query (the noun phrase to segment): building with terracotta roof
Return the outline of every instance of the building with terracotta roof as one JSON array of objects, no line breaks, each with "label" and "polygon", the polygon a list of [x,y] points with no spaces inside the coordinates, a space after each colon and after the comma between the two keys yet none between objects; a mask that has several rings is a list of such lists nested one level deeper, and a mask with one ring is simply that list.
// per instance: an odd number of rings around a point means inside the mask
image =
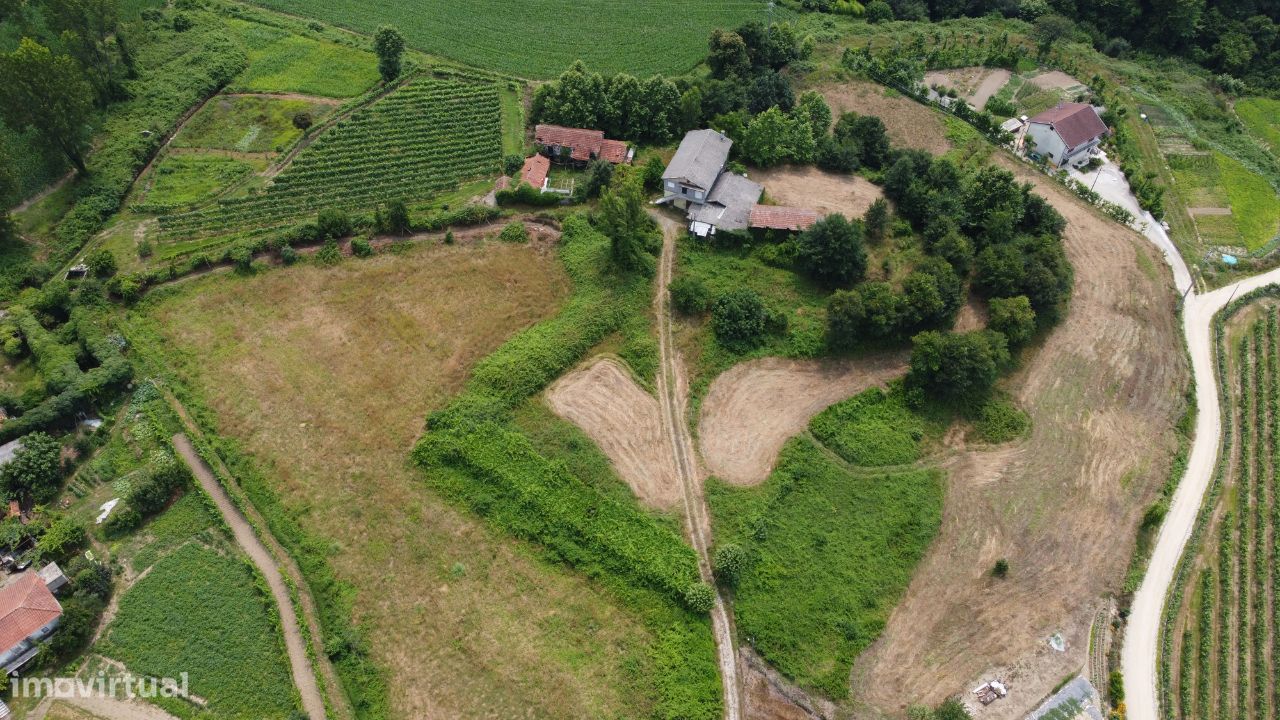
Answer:
[{"label": "building with terracotta roof", "polygon": [[52,634],[60,621],[62,608],[47,586],[44,579],[34,571],[24,574],[0,590],[0,670],[7,674],[14,672],[32,659],[39,651],[39,642],[44,640]]},{"label": "building with terracotta roof", "polygon": [[[535,154],[525,160],[520,173],[520,182],[527,183],[539,191],[546,191],[551,160],[539,154]],[[498,179],[495,185],[495,191],[510,190],[513,184],[511,178],[504,175]]]},{"label": "building with terracotta roof", "polygon": [[548,124],[540,124],[535,127],[535,141],[552,157],[582,165],[594,159],[602,159],[614,164],[630,163],[634,156],[634,150],[623,141],[606,139],[603,131],[578,128],[572,128]]},{"label": "building with terracotta roof", "polygon": [[756,229],[767,229],[797,232],[805,230],[815,224],[819,218],[818,213],[813,210],[801,208],[780,206],[768,206],[758,204],[752,207],[749,217],[749,227]]},{"label": "building with terracotta roof", "polygon": [[1087,162],[1092,152],[1110,132],[1093,106],[1082,103],[1060,103],[1055,107],[1029,118],[1026,137],[1034,142],[1033,152],[1043,157],[1054,167],[1079,166]]}]

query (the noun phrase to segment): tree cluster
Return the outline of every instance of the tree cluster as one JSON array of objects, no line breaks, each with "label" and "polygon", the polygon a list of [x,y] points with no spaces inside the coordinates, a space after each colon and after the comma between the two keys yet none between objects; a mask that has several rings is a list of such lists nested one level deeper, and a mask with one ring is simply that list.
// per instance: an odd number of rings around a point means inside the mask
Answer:
[{"label": "tree cluster", "polygon": [[667,142],[694,125],[687,124],[682,107],[682,89],[672,80],[657,75],[643,80],[627,74],[620,74],[608,77],[589,71],[579,60],[556,80],[538,87],[532,102],[533,121],[603,130],[608,136],[622,139]]},{"label": "tree cluster", "polygon": [[33,432],[23,437],[22,442],[11,461],[0,468],[0,490],[5,500],[33,499],[38,502],[46,502],[56,496],[62,476],[60,459],[61,445],[45,432]]}]

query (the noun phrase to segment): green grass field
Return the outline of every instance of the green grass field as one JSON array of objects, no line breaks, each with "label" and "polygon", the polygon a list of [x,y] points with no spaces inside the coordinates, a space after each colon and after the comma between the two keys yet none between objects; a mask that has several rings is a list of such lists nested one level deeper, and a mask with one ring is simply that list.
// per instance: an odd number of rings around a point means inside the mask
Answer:
[{"label": "green grass field", "polygon": [[816,688],[832,698],[843,698],[848,692],[850,669],[858,654],[877,638],[940,524],[943,496],[941,473],[930,469],[889,474],[846,470],[808,438],[794,438],[782,451],[777,469],[762,486],[742,489],[711,480],[706,487],[718,544],[736,543],[746,550],[749,558],[738,582],[733,603],[739,640],[753,646],[775,667],[804,687]]},{"label": "green grass field", "polygon": [[233,37],[244,47],[249,60],[249,66],[228,88],[231,92],[298,93],[337,98],[353,97],[370,88],[378,79],[375,57],[369,52],[327,41],[317,40],[258,23],[230,18],[225,22]]},{"label": "green grass field", "polygon": [[293,125],[293,118],[300,113],[308,115],[316,124],[334,110],[330,103],[311,102],[303,99],[224,95],[213,98],[195,115],[189,120],[172,142],[174,147],[206,148],[245,152],[270,152],[282,150],[302,135],[302,131]]},{"label": "green grass field", "polygon": [[920,457],[922,441],[926,434],[926,421],[907,406],[900,386],[896,386],[887,393],[876,387],[830,407],[815,417],[810,423],[810,429],[820,441],[851,464],[869,467],[896,465],[911,463]]},{"label": "green grass field", "polygon": [[695,4],[672,0],[638,0],[629,3],[612,0],[476,0],[464,3],[429,0],[406,3],[373,4],[352,0],[259,0],[258,4],[281,12],[312,17],[370,35],[382,24],[393,24],[403,31],[411,47],[514,76],[541,79],[554,77],[580,58],[592,69],[608,73],[624,71],[640,75],[686,72],[704,58],[708,34],[715,28],[734,28],[751,17],[765,18],[766,3],[743,0],[707,0]]},{"label": "green grass field", "polygon": [[144,208],[151,211],[170,210],[188,207],[211,199],[231,185],[245,178],[257,168],[247,161],[211,154],[184,154],[169,154],[155,166],[153,180],[145,198]]},{"label": "green grass field", "polygon": [[1275,154],[1280,155],[1280,100],[1259,97],[1242,100],[1236,103],[1235,109],[1237,114],[1249,130],[1253,134],[1263,141]]},{"label": "green grass field", "polygon": [[[184,671],[189,673],[190,692],[208,700],[208,711],[215,717],[258,720],[289,718],[295,707],[294,692],[274,611],[245,562],[197,544],[188,544],[157,562],[149,573],[122,596],[118,613],[98,648],[107,656],[122,661],[132,672],[168,678]],[[195,716],[194,708],[183,701],[162,701],[167,709],[188,710],[184,715]]]},{"label": "green grass field", "polygon": [[1241,163],[1221,153],[1214,152],[1206,155],[1189,155],[1169,154],[1168,160],[1175,179],[1175,188],[1188,208],[1230,208],[1230,215],[1193,214],[1198,232],[1208,245],[1244,246],[1251,251],[1264,247],[1280,233],[1280,197],[1265,179],[1252,172]]}]

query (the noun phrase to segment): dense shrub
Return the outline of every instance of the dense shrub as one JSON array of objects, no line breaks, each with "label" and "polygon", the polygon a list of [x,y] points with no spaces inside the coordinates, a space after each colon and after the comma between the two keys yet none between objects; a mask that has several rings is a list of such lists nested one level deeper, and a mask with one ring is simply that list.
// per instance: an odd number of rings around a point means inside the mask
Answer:
[{"label": "dense shrub", "polygon": [[1036,316],[1027,297],[1022,295],[1010,298],[993,298],[989,304],[989,327],[1005,335],[1011,347],[1018,347],[1030,340],[1036,330]]},{"label": "dense shrub", "polygon": [[997,397],[986,402],[979,412],[976,428],[979,436],[984,442],[1001,443],[1022,437],[1030,430],[1030,418],[1008,399]]},{"label": "dense shrub", "polygon": [[737,582],[747,562],[746,553],[740,545],[733,543],[727,543],[717,548],[713,558],[713,567],[717,580],[731,586]]},{"label": "dense shrub", "polygon": [[363,258],[373,256],[374,250],[368,238],[362,237],[356,237],[351,242],[351,249],[354,256]]},{"label": "dense shrub", "polygon": [[926,331],[914,337],[909,371],[906,380],[908,388],[918,390],[935,399],[969,409],[977,409],[989,396],[1001,370],[1010,363],[1007,342],[1002,334],[991,331],[961,333],[942,333],[935,331]]},{"label": "dense shrub", "polygon": [[497,191],[495,195],[496,202],[501,206],[513,204],[521,204],[546,207],[560,204],[564,197],[556,193],[544,193],[528,184],[529,183],[521,181],[513,189]]},{"label": "dense shrub", "polygon": [[715,590],[704,582],[697,582],[686,587],[683,593],[683,601],[686,607],[697,613],[709,613],[714,606],[715,598]]},{"label": "dense shrub", "polygon": [[39,502],[46,502],[57,494],[62,475],[60,460],[61,445],[45,432],[34,432],[22,437],[22,443],[8,463],[0,467],[0,489],[5,500],[32,498]]},{"label": "dense shrub", "polygon": [[672,303],[676,310],[684,315],[700,315],[708,311],[711,305],[711,297],[710,292],[703,283],[695,278],[684,276],[680,276],[670,282],[669,289]]},{"label": "dense shrub", "polygon": [[712,309],[712,328],[718,341],[732,350],[741,351],[752,348],[760,342],[766,330],[768,312],[759,294],[749,288],[739,288],[725,293],[715,299]]},{"label": "dense shrub", "polygon": [[320,211],[317,217],[316,224],[321,237],[329,239],[340,239],[351,234],[353,227],[351,219],[345,210],[338,208],[327,208]]},{"label": "dense shrub", "polygon": [[851,220],[839,214],[830,214],[800,234],[797,240],[798,259],[805,272],[818,281],[831,287],[844,287],[861,281],[865,275],[867,261],[863,238],[863,226],[861,220]]},{"label": "dense shrub", "polygon": [[529,233],[523,222],[517,221],[513,221],[504,226],[497,238],[503,242],[520,244],[528,242],[529,238]]}]

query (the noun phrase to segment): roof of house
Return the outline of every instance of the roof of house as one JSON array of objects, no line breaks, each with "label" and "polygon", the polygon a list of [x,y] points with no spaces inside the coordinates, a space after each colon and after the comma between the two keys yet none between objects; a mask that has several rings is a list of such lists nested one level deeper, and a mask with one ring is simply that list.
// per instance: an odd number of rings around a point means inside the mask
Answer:
[{"label": "roof of house", "polygon": [[757,204],[750,210],[749,223],[750,227],[780,230],[799,231],[810,227],[818,221],[818,212],[809,209],[779,206],[766,206]]},{"label": "roof of house", "polygon": [[62,614],[62,608],[38,573],[28,572],[9,585],[0,590],[0,652],[13,648]]},{"label": "roof of house", "polygon": [[535,154],[526,159],[521,170],[521,180],[536,188],[541,189],[547,179],[550,167],[550,160],[546,157],[540,154]]},{"label": "roof of house", "polygon": [[717,179],[727,160],[733,143],[728,137],[714,130],[705,129],[692,131],[686,134],[662,176],[663,180],[678,180],[687,185],[710,190],[716,183]]},{"label": "roof of house", "polygon": [[566,147],[571,149],[570,159],[581,161],[589,160],[594,156],[616,164],[629,162],[629,152],[626,142],[605,139],[603,131],[578,128],[572,128],[547,124],[540,124],[535,127],[535,141],[542,145]]},{"label": "roof of house", "polygon": [[726,172],[720,175],[704,204],[691,206],[689,216],[692,221],[706,223],[725,230],[742,230],[748,228],[751,211],[761,196],[764,187],[740,175]]},{"label": "roof of house", "polygon": [[1106,135],[1109,131],[1092,105],[1081,103],[1061,103],[1056,106],[1038,114],[1030,119],[1029,123],[1046,124],[1057,134],[1068,147],[1076,147],[1099,137]]}]

